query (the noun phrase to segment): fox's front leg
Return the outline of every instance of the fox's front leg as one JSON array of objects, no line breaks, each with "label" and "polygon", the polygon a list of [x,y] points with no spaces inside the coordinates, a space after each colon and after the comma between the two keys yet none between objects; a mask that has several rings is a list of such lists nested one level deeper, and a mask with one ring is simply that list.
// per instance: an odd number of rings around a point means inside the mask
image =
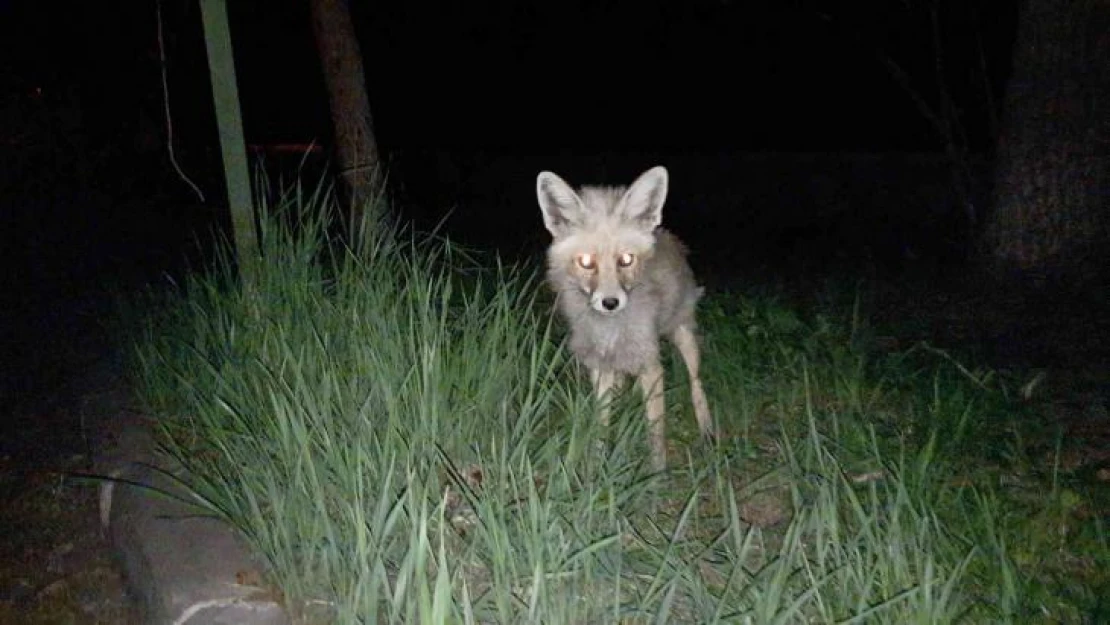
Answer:
[{"label": "fox's front leg", "polygon": [[654,362],[646,367],[640,375],[639,380],[646,405],[646,416],[650,434],[654,468],[661,471],[666,468],[665,411],[665,401],[663,392],[664,376],[664,370],[659,362]]},{"label": "fox's front leg", "polygon": [[609,412],[614,388],[617,381],[617,373],[613,371],[606,371],[598,369],[590,369],[591,380],[599,406],[598,418],[601,425],[606,426],[609,424]]},{"label": "fox's front leg", "polygon": [[681,325],[672,334],[672,340],[679,350],[688,370],[693,405],[695,414],[701,433],[711,439],[717,438],[717,432],[709,409],[708,402],[700,378],[699,371],[700,353],[697,340],[691,328],[687,325]]}]

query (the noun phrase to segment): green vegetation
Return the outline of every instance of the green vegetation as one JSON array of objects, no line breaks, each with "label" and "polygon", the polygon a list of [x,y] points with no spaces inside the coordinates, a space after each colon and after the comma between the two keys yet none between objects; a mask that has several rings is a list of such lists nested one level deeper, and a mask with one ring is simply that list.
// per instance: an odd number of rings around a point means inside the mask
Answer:
[{"label": "green vegetation", "polygon": [[1014,399],[1019,384],[924,345],[892,351],[855,306],[792,308],[756,291],[715,294],[702,305],[705,383],[723,436],[716,444],[697,440],[680,362],[671,361],[668,396],[671,469],[652,474],[637,392],[624,393],[607,432],[596,424],[587,382],[559,345],[562,329],[549,312],[549,296],[526,269],[484,267],[446,242],[387,234],[342,250],[326,244],[326,219],[324,198],[291,194],[266,219],[255,289],[246,294],[236,288],[232,263],[193,277],[159,305],[136,342],[140,394],[163,419],[163,444],[203,508],[237,528],[270,565],[267,577],[304,622],[491,623],[917,623],[1094,622],[1108,618],[1110,550],[1097,503],[1097,483],[1023,456],[1023,436],[1034,434],[1032,407]]}]

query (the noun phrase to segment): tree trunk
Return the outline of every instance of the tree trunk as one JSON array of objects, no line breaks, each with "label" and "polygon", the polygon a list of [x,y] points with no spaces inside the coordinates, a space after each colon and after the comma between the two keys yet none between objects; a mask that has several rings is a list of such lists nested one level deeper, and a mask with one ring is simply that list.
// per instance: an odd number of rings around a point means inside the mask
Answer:
[{"label": "tree trunk", "polygon": [[350,231],[353,235],[365,216],[369,225],[377,224],[385,219],[384,208],[377,200],[378,184],[380,180],[380,159],[374,133],[361,55],[347,0],[310,0],[314,34],[329,96],[333,124],[335,152],[341,185],[341,198],[350,209]]},{"label": "tree trunk", "polygon": [[1093,276],[1108,255],[1106,204],[1108,117],[1110,110],[1110,41],[1107,31],[1110,2],[1106,0],[1024,0],[1021,10],[1013,55],[1013,67],[1004,100],[1003,123],[998,147],[993,212],[984,233],[987,260],[996,277],[1039,285],[1082,282]]}]

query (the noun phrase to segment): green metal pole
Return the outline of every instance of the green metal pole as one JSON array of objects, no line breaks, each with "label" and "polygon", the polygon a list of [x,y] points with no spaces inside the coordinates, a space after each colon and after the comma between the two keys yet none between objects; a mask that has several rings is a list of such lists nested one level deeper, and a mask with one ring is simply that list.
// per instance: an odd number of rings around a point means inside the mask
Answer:
[{"label": "green metal pole", "polygon": [[259,248],[239,102],[229,26],[225,0],[200,0],[212,89],[220,140],[233,233],[241,280],[248,291],[253,283],[254,268],[259,258]]}]

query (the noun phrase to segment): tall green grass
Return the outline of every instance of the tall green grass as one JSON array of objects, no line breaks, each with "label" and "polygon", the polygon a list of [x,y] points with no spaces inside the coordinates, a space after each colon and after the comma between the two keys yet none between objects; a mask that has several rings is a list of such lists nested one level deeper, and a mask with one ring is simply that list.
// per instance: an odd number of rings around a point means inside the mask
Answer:
[{"label": "tall green grass", "polygon": [[984,413],[1000,409],[994,393],[944,360],[921,352],[876,359],[862,324],[820,317],[807,322],[768,299],[721,295],[704,306],[706,384],[725,435],[715,446],[695,441],[682,372],[671,370],[672,469],[663,475],[650,472],[641,408],[634,393],[626,393],[607,432],[597,425],[587,385],[567,358],[540,284],[522,268],[483,267],[446,242],[392,232],[371,234],[348,248],[328,243],[329,199],[295,192],[283,198],[264,221],[263,253],[252,292],[237,289],[234,264],[225,255],[214,272],[194,274],[151,314],[135,349],[140,392],[161,418],[161,442],[201,507],[236,528],[269,565],[268,575],[298,619],[344,623],[616,623],[621,622],[878,623],[1010,622],[1027,610],[997,501],[953,463]]}]

